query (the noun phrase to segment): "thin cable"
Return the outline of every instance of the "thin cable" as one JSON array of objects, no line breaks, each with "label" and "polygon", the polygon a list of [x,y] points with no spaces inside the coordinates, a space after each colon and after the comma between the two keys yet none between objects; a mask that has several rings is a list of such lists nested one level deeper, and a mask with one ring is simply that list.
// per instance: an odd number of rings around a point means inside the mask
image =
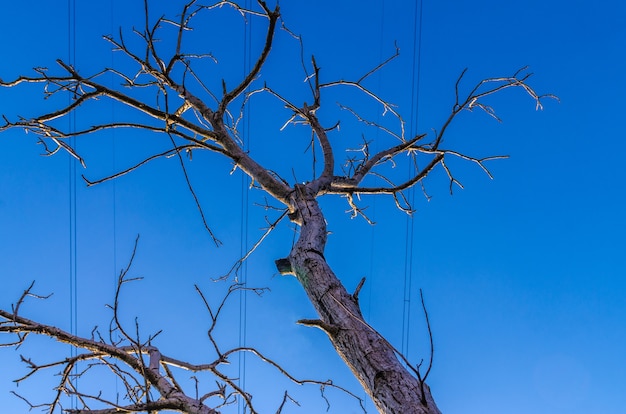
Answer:
[{"label": "thin cable", "polygon": [[[113,292],[116,292],[118,279],[117,272],[117,201],[116,186],[117,180],[112,180],[112,214],[113,252]],[[112,171],[117,171],[116,152],[116,128],[111,128],[110,131],[111,137]],[[111,1],[110,14],[110,32],[114,34],[115,0]],[[116,118],[115,107],[115,103],[111,99],[110,110],[111,123],[114,123]],[[114,62],[114,52],[111,48],[110,68],[115,67]],[[112,86],[114,81],[114,75],[110,71],[109,78]]]},{"label": "thin cable", "polygon": [[[77,303],[78,297],[77,292],[78,288],[77,279],[77,199],[76,184],[77,186],[76,173],[77,163],[74,157],[69,157],[68,176],[68,182],[69,192],[68,196],[69,210],[69,273],[70,333],[77,336],[77,327],[78,323],[77,312],[78,307]],[[67,6],[68,28],[68,36],[67,53],[70,66],[75,66],[76,60],[76,7],[75,0],[68,0]],[[73,111],[69,113],[68,123],[70,131],[76,130],[76,117]],[[71,381],[75,389],[77,386],[78,378],[76,365],[74,365],[73,374]],[[75,395],[71,396],[71,404],[72,408],[76,408],[77,404],[77,399]],[[70,352],[71,357],[77,357],[77,348],[72,346]],[[70,146],[76,150],[75,137],[70,137]],[[70,104],[74,98],[71,94],[68,98]]]},{"label": "thin cable", "polygon": [[[402,340],[401,353],[409,359],[411,297],[412,293],[413,271],[414,237],[415,217],[412,215],[406,218],[405,267],[404,272],[405,274],[403,292],[403,315]],[[410,133],[412,138],[417,132],[419,107],[419,92],[421,68],[422,15],[423,5],[422,0],[416,2],[414,16],[412,82],[412,93],[411,112],[412,118],[410,128]],[[415,191],[413,187],[409,191],[409,199],[412,207],[415,201]],[[409,175],[414,174],[415,168],[415,164],[409,163]]]},{"label": "thin cable", "polygon": [[[372,224],[371,228],[369,272],[370,278],[369,283],[367,283],[367,305],[365,315],[368,321],[370,319],[372,304],[372,297],[373,287],[376,281],[374,269],[374,259],[376,256],[376,246],[375,242],[376,226]],[[385,1],[381,1],[380,20],[379,56],[378,61],[382,62],[383,58],[385,35]],[[380,132],[380,129],[376,129],[374,141],[370,152],[374,154],[378,153]],[[376,220],[376,215],[377,197],[373,197],[371,203],[372,219]],[[382,90],[382,76],[380,71],[376,74],[377,78],[377,94]],[[365,408],[367,408],[369,399],[364,391],[363,398],[363,403]],[[381,113],[378,110],[377,115],[376,123],[380,124]]]},{"label": "thin cable", "polygon": [[[369,272],[370,278],[367,291],[368,292],[366,318],[369,319],[371,311],[372,295],[372,286],[374,282],[374,273],[375,241],[376,239],[375,234],[376,226],[372,225],[371,228],[370,251]],[[385,29],[385,1],[381,1],[380,22],[379,55],[378,61],[383,62],[383,49]],[[374,141],[370,152],[374,154],[378,153],[378,144],[380,133],[380,129],[376,129]],[[376,212],[376,203],[377,197],[373,197],[371,202],[372,216],[375,222]],[[376,73],[377,79],[377,88],[376,92],[379,93],[382,88],[382,81],[380,72]],[[380,124],[381,113],[377,112],[376,124]]]},{"label": "thin cable", "polygon": [[[118,278],[117,245],[117,195],[116,186],[117,180],[112,180],[112,219],[113,255],[112,259],[113,273],[112,284],[113,288],[112,295],[114,296],[117,289]],[[117,171],[116,160],[116,140],[115,127],[110,130],[111,137],[112,167],[112,171]],[[114,27],[115,5],[115,0],[112,0],[110,4],[110,33],[115,33]],[[120,404],[119,397],[119,379],[116,375],[115,380],[115,388],[116,404]],[[111,123],[114,123],[116,118],[115,107],[114,101],[111,99]],[[114,69],[114,50],[111,48],[110,57],[110,67]],[[111,71],[109,78],[112,86],[114,82],[114,76]]]},{"label": "thin cable", "polygon": [[[242,174],[241,187],[241,200],[242,204],[240,222],[240,257],[244,257],[248,249],[249,211],[249,193],[250,179],[246,174]],[[246,346],[247,340],[247,290],[239,290],[239,346],[242,347]],[[244,24],[243,65],[243,76],[245,77],[250,70],[251,64],[251,35],[252,31],[251,24],[251,20],[246,20]],[[244,120],[241,133],[244,149],[247,153],[249,149],[250,107],[249,102],[244,109]],[[239,387],[245,391],[246,385],[246,353],[241,351],[238,355],[238,368]],[[247,259],[242,264],[237,273],[238,278],[243,287],[247,287]],[[238,398],[238,413],[244,414],[248,410],[242,398]],[[250,8],[250,0],[246,0],[245,5],[246,10]]]}]

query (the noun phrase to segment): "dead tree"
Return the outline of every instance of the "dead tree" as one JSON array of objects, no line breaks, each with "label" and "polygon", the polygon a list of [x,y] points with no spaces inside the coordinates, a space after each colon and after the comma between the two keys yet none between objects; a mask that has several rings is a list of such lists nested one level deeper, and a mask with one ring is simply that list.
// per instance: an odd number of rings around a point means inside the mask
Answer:
[{"label": "dead tree", "polygon": [[[302,324],[323,329],[337,352],[349,367],[381,413],[440,413],[425,382],[429,369],[422,373],[418,365],[406,361],[392,345],[365,321],[357,299],[362,284],[350,294],[327,263],[324,255],[328,232],[326,221],[317,198],[323,195],[337,195],[345,198],[353,215],[367,218],[358,199],[364,195],[386,195],[392,197],[399,209],[410,214],[412,210],[404,191],[418,185],[437,167],[448,175],[450,186],[460,185],[447,162],[450,158],[459,158],[475,164],[490,175],[485,162],[501,156],[479,158],[444,147],[444,138],[449,126],[462,111],[479,109],[498,119],[485,99],[506,89],[519,89],[526,93],[540,110],[542,97],[528,85],[529,73],[522,69],[509,76],[483,79],[464,93],[463,72],[456,82],[451,113],[435,133],[407,136],[402,118],[392,105],[368,89],[366,82],[370,75],[382,69],[397,53],[355,80],[326,80],[316,61],[302,62],[303,75],[311,91],[304,104],[297,104],[285,94],[263,81],[263,69],[271,54],[276,33],[281,27],[280,9],[260,0],[249,10],[232,1],[224,0],[208,7],[189,0],[175,20],[162,17],[150,22],[147,0],[145,27],[134,32],[142,41],[141,48],[131,46],[122,34],[105,38],[134,64],[134,69],[105,68],[99,73],[85,75],[68,63],[57,59],[57,71],[39,68],[34,75],[0,82],[3,88],[35,83],[43,84],[46,96],[69,94],[72,100],[55,111],[30,118],[6,119],[0,129],[21,128],[38,136],[49,156],[63,150],[85,164],[81,155],[69,143],[71,139],[115,128],[137,129],[168,137],[172,148],[151,155],[137,164],[102,179],[85,182],[94,185],[129,173],[154,159],[173,156],[179,160],[183,169],[186,157],[197,151],[209,151],[231,160],[233,167],[248,175],[254,184],[283,206],[284,211],[270,229],[285,217],[298,226],[297,242],[287,256],[276,261],[279,272],[296,276],[320,317],[314,320],[300,320]],[[321,149],[320,170],[304,182],[291,184],[247,152],[239,139],[238,126],[244,108],[255,94],[268,94],[282,103],[288,112],[286,124],[303,124],[310,128],[313,144]],[[24,319],[16,310],[0,314],[5,319],[0,330],[23,336],[31,332],[44,334],[82,347],[88,351],[86,358],[117,358],[142,374],[145,381],[158,391],[159,399],[148,403],[139,396],[134,397],[133,406],[80,412],[108,413],[117,408],[133,411],[168,409],[192,413],[216,413],[204,400],[187,397],[167,373],[168,364],[178,364],[194,371],[196,367],[164,357],[154,348],[127,335],[130,347],[96,341],[71,339],[61,331]],[[247,19],[264,20],[265,42],[249,71],[233,85],[203,77],[195,68],[199,60],[213,58],[202,51],[187,51],[185,40],[198,16],[223,7],[230,7]],[[351,87],[376,104],[397,123],[395,129],[367,119],[354,110],[344,106],[357,120],[380,130],[396,142],[374,152],[367,141],[359,143],[359,157],[347,157],[344,164],[340,164],[343,150],[339,151],[329,135],[337,132],[337,124],[319,116],[327,90]],[[127,121],[102,123],[81,130],[69,130],[57,122],[89,102],[95,104],[109,99],[126,108]],[[413,171],[410,177],[400,180],[390,177],[386,168],[401,156],[411,161]],[[173,39],[169,50],[156,41],[169,32]],[[106,79],[112,77],[121,80],[121,87],[108,86]],[[204,224],[216,243],[219,243],[205,220]],[[148,355],[148,362],[144,364],[142,355]],[[218,90],[209,85],[222,85]]]}]

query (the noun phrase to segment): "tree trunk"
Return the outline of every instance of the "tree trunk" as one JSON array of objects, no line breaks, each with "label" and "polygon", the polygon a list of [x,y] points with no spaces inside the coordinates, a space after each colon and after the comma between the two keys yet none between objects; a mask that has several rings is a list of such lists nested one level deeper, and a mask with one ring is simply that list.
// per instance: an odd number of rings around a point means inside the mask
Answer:
[{"label": "tree trunk", "polygon": [[323,329],[328,335],[337,352],[349,367],[372,399],[380,413],[390,413],[441,414],[434,401],[427,385],[423,384],[400,363],[392,346],[378,333],[365,322],[360,310],[357,297],[349,294],[330,268],[323,255],[327,236],[326,222],[314,193],[307,186],[300,185],[293,191],[291,220],[300,225],[300,236],[288,258],[277,263],[281,272],[294,274],[299,280],[318,313],[320,320],[302,322]]}]

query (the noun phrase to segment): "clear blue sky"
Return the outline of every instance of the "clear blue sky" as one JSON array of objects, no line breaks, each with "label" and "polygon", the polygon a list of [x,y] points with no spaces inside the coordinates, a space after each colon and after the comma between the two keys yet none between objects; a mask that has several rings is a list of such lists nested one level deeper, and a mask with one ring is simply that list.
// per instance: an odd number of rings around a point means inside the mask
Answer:
[{"label": "clear blue sky", "polygon": [[[534,74],[531,83],[539,92],[559,95],[561,103],[547,101],[545,111],[535,113],[533,102],[518,92],[506,93],[492,101],[504,122],[500,124],[481,113],[464,114],[449,132],[447,146],[478,155],[508,154],[512,158],[491,163],[492,181],[471,164],[455,164],[456,174],[466,187],[450,196],[444,174],[437,170],[426,182],[431,202],[416,194],[412,260],[407,262],[407,218],[386,199],[364,199],[376,227],[348,217],[344,200],[324,200],[331,234],[326,257],[350,291],[364,275],[368,278],[361,300],[370,322],[398,347],[402,348],[404,297],[410,297],[409,359],[426,358],[428,349],[417,289],[423,288],[435,335],[435,364],[429,380],[443,414],[588,414],[623,414],[626,409],[626,235],[623,100],[626,90],[626,4],[617,0],[597,2],[530,0],[522,4],[490,0],[469,2],[424,0],[417,122],[408,122],[410,131],[429,132],[440,127],[454,101],[453,84],[464,67],[469,81],[510,74],[526,64]],[[142,235],[133,275],[146,277],[123,292],[123,308],[130,324],[137,315],[146,334],[163,327],[160,347],[175,358],[207,363],[206,316],[192,285],[197,282],[216,300],[222,288],[209,280],[224,273],[241,254],[243,233],[249,246],[260,236],[266,211],[251,205],[242,234],[242,178],[237,174],[229,175],[229,165],[214,154],[197,155],[188,168],[213,229],[225,245],[217,250],[203,228],[176,159],[161,160],[115,182],[87,189],[79,183],[76,196],[78,309],[78,332],[87,336],[94,325],[107,326],[116,274],[129,257],[136,234]],[[0,306],[7,308],[34,278],[39,293],[55,293],[46,303],[29,303],[22,315],[70,329],[69,161],[65,155],[45,159],[33,136],[13,131],[0,135],[4,153],[0,167]],[[359,77],[400,46],[402,56],[370,80],[369,86],[394,104],[408,121],[413,120],[414,2],[322,1],[310,5],[293,1],[281,5],[284,20],[292,31],[303,34],[306,55],[314,53],[326,79]],[[248,284],[272,288],[262,299],[247,296],[246,341],[284,364],[298,377],[330,378],[363,395],[321,332],[294,325],[295,320],[315,316],[296,280],[276,276],[273,260],[287,255],[294,235],[285,222],[247,264]],[[37,66],[54,67],[55,58],[68,58],[68,2],[39,0],[4,4],[0,22],[0,77],[8,80]],[[135,26],[142,27],[142,0],[77,2],[75,60],[83,75],[126,62],[100,36]],[[287,116],[276,103],[262,99],[251,102],[250,151],[292,181],[291,162],[299,179],[307,172],[307,134],[294,127],[278,133]],[[111,174],[168,143],[162,139],[118,132],[80,140],[77,147],[86,155],[89,179]],[[235,76],[242,71],[242,21],[223,11],[219,20],[201,30],[204,41],[190,46],[216,55],[222,66],[218,76]],[[15,378],[25,373],[18,354],[32,355],[44,363],[68,348],[52,348],[47,341],[35,341],[17,351],[0,348],[0,404],[6,412],[28,412],[28,406],[9,394]],[[266,70],[267,81],[298,102],[305,100],[297,44],[281,31]],[[246,385],[252,390],[273,389],[254,397],[264,412],[274,412],[287,385],[247,358]],[[0,113],[31,116],[55,103],[43,103],[35,87],[0,91]],[[80,111],[76,123],[88,126],[93,119],[124,119],[124,111],[107,103]],[[235,299],[222,326],[224,347],[239,344],[239,298]],[[325,406],[314,389],[292,391],[304,407],[287,412],[323,412]],[[17,391],[45,402],[50,379],[25,383]],[[358,142],[361,134],[348,121],[336,138],[341,143]],[[358,406],[336,396],[331,412],[358,412]],[[153,17],[177,9],[153,2]],[[257,20],[253,25],[253,49],[261,40]],[[259,191],[252,191],[248,202],[263,200]],[[403,289],[406,274],[411,276],[410,291]],[[332,108],[339,94],[323,102]]]}]

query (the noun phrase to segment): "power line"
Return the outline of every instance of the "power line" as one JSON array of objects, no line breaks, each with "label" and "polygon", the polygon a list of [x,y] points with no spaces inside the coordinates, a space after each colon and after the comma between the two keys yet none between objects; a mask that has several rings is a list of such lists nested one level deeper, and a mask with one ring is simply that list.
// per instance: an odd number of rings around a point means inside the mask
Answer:
[{"label": "power line", "polygon": [[[76,174],[77,162],[75,158],[70,156],[68,170],[68,185],[69,189],[68,193],[69,213],[69,293],[70,334],[77,335],[78,316],[77,308],[78,295],[77,264],[77,197],[76,184],[77,186]],[[68,61],[70,66],[75,66],[76,62],[76,7],[75,0],[68,0],[67,7],[67,17],[68,21],[67,34],[68,41],[67,46]],[[76,130],[76,116],[74,111],[70,111],[68,120],[70,132]],[[77,367],[74,365],[74,374],[70,380],[74,382],[74,389],[78,380],[77,373]],[[74,394],[71,398],[71,406],[76,409],[77,399]],[[76,149],[75,137],[70,137],[70,146],[74,149]],[[76,357],[77,353],[76,347],[72,346],[70,353],[71,357]],[[75,97],[70,94],[68,100],[70,104]]]},{"label": "power line", "polygon": [[[370,319],[372,304],[372,297],[373,287],[376,279],[374,269],[375,248],[376,232],[377,226],[372,225],[371,228],[369,271],[370,278],[367,290],[367,304],[366,319]],[[380,28],[379,47],[379,54],[378,61],[382,63],[385,37],[385,16],[386,14],[385,1],[383,0],[381,4],[379,24]],[[376,129],[374,142],[372,147],[373,153],[377,153],[379,147],[380,129]],[[372,216],[375,221],[377,208],[377,201],[378,197],[373,197],[371,202]],[[380,93],[382,86],[382,78],[380,71],[376,74],[377,82],[376,93]],[[367,393],[364,390],[363,399],[366,408],[368,403]],[[381,115],[378,111],[376,122],[380,124]]]},{"label": "power line", "polygon": [[[249,191],[250,179],[247,175],[242,173],[241,186],[241,198],[240,235],[240,257],[244,257],[248,249],[249,211]],[[239,291],[239,347],[245,347],[247,339],[247,291],[243,289]],[[243,58],[243,76],[245,77],[251,68],[252,19],[244,21]],[[241,136],[245,152],[249,151],[250,105],[249,101],[244,110],[245,117],[242,124]],[[241,389],[245,391],[246,383],[246,353],[241,351],[238,355],[238,369],[239,385]],[[247,260],[242,263],[236,274],[239,283],[245,288],[247,286]],[[238,413],[244,413],[248,410],[241,397],[238,400]],[[251,9],[250,0],[245,0],[245,9]]]},{"label": "power line", "polygon": [[[117,288],[118,278],[117,245],[117,193],[116,189],[117,185],[117,180],[112,180],[112,233],[113,241],[112,264],[113,270],[112,286],[113,288],[112,293],[114,297]],[[111,137],[112,171],[117,171],[116,148],[116,127],[110,130]],[[115,0],[112,0],[110,4],[110,33],[115,33],[114,21],[115,15]],[[116,119],[115,104],[112,99],[110,105],[111,111],[110,115],[112,124]],[[119,379],[116,375],[115,380],[115,389],[116,403],[119,403]],[[115,67],[114,63],[114,58],[115,54],[113,49],[110,50],[110,68]],[[112,86],[114,81],[114,75],[111,71],[109,77]]]},{"label": "power line", "polygon": [[[402,342],[401,351],[408,359],[409,355],[410,331],[410,318],[413,272],[414,234],[415,221],[414,214],[406,218],[405,251],[405,261],[403,295],[403,309]],[[412,137],[417,133],[419,106],[419,92],[421,69],[422,16],[423,14],[423,1],[416,2],[414,13],[413,38],[413,58],[411,88],[412,93],[411,112],[412,117],[409,131]],[[411,206],[414,206],[415,200],[415,188],[409,189],[409,198]],[[416,160],[413,158],[413,162],[409,164],[409,175],[413,175],[416,167]]]},{"label": "power line", "polygon": [[[367,311],[366,316],[369,320],[371,310],[372,294],[372,286],[374,282],[375,272],[374,274],[375,242],[376,238],[375,236],[376,226],[371,225],[369,271],[370,279],[368,285]],[[380,26],[379,51],[378,61],[383,62],[383,49],[385,34],[385,1],[383,0],[381,4],[379,26]],[[375,138],[372,145],[372,153],[377,153],[379,145],[380,129],[376,129],[375,134]],[[382,86],[382,81],[380,71],[376,74],[377,80],[376,93],[380,93]],[[373,197],[371,203],[372,217],[375,222],[376,212],[376,203],[377,197]],[[381,113],[377,112],[376,124],[380,124]]]}]

